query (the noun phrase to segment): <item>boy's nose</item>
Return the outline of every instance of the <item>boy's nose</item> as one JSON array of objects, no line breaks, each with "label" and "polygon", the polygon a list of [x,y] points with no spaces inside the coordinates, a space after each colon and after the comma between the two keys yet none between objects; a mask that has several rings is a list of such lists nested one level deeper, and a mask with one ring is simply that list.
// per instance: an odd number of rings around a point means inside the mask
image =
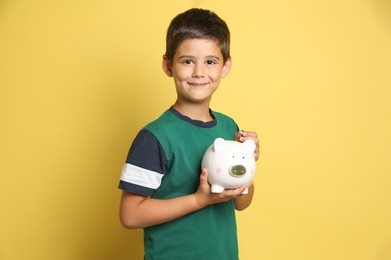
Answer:
[{"label": "boy's nose", "polygon": [[191,75],[195,78],[200,78],[205,76],[204,73],[204,66],[203,68],[202,64],[198,64],[194,66],[193,75]]}]

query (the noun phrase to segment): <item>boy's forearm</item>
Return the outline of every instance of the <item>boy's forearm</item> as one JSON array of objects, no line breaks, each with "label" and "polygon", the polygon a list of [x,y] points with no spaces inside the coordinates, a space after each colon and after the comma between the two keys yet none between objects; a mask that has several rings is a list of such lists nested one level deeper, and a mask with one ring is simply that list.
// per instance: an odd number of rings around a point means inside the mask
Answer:
[{"label": "boy's forearm", "polygon": [[248,194],[240,196],[234,200],[235,208],[235,209],[240,211],[245,209],[251,204],[253,197],[255,188],[253,183],[252,185],[248,187]]},{"label": "boy's forearm", "polygon": [[254,191],[254,187],[252,183],[248,188],[248,195],[241,195],[241,194],[245,188],[244,186],[233,190],[226,189],[223,193],[217,194],[211,193],[210,186],[207,179],[207,170],[204,168],[200,176],[200,184],[196,192],[192,194],[180,197],[164,200],[150,198],[130,193],[124,191],[122,195],[120,209],[120,219],[123,226],[130,229],[139,228],[143,228],[164,223],[171,221],[212,204],[219,203],[234,199],[235,207],[238,210],[242,210],[248,207],[251,203]]},{"label": "boy's forearm", "polygon": [[164,223],[178,218],[200,209],[206,206],[199,202],[194,194],[165,200],[161,200],[145,197],[135,202],[133,197],[138,195],[130,195],[130,198],[125,194],[122,199],[120,213],[121,221],[124,226],[131,229],[138,228],[143,228]]}]

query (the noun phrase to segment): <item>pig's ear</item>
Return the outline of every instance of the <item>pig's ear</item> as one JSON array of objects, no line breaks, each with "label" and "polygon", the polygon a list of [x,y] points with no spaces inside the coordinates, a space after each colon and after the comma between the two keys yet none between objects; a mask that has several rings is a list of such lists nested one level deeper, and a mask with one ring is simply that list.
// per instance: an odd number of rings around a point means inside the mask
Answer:
[{"label": "pig's ear", "polygon": [[251,150],[249,151],[254,152],[256,147],[255,142],[252,140],[246,140],[243,144],[245,145],[246,149]]},{"label": "pig's ear", "polygon": [[215,152],[216,150],[216,152],[219,151],[223,150],[226,144],[225,140],[222,138],[219,138],[215,139],[213,146]]}]

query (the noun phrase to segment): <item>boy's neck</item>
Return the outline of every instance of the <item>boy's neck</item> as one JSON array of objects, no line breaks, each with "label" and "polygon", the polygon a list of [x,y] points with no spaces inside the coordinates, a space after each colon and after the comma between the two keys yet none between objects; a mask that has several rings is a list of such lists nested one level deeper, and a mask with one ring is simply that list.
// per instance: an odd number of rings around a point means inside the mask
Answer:
[{"label": "boy's neck", "polygon": [[213,117],[210,115],[209,104],[182,104],[177,101],[173,106],[175,109],[183,115],[195,120],[206,122],[212,121]]}]

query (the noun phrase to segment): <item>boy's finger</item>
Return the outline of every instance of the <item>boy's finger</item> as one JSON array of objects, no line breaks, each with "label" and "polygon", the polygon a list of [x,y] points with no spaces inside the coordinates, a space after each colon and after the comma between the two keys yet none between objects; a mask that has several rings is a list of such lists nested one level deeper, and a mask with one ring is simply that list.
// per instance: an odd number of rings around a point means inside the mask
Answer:
[{"label": "boy's finger", "polygon": [[200,181],[204,181],[203,182],[207,181],[207,173],[208,175],[207,170],[206,168],[203,168],[201,173],[200,176]]}]

